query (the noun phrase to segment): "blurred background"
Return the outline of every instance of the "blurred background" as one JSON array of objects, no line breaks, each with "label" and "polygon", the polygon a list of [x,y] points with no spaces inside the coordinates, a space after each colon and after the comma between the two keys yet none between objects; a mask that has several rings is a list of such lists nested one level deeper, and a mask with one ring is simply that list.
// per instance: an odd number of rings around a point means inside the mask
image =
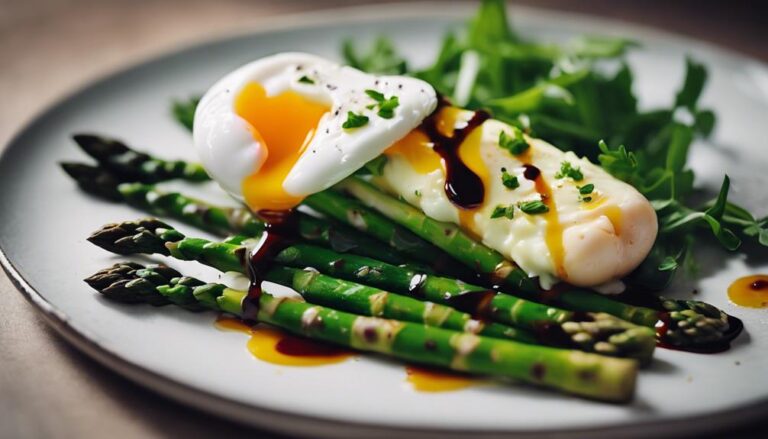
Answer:
[{"label": "blurred background", "polygon": [[[237,0],[0,0],[0,89],[3,93],[0,108],[0,150],[27,121],[56,100],[94,79],[151,56],[215,36],[258,27],[278,15],[375,2],[331,0],[304,1],[294,0],[275,1]],[[162,437],[253,436],[254,431],[204,415],[150,393],[92,362],[56,336],[24,301],[4,274],[0,274],[0,307],[5,315],[0,321],[0,438],[35,437]],[[543,0],[510,2],[543,8],[596,15],[651,26],[709,41],[768,62],[768,1],[670,0]],[[766,424],[745,427],[731,436],[751,437],[765,433]],[[444,8],[458,3],[446,1]]]}]

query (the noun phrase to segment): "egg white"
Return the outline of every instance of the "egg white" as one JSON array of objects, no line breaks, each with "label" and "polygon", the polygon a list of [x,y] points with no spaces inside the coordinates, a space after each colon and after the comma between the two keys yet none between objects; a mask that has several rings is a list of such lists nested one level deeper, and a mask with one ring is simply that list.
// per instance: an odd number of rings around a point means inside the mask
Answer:
[{"label": "egg white", "polygon": [[[245,178],[258,172],[266,159],[269,147],[254,140],[249,123],[235,113],[235,100],[244,87],[252,82],[260,83],[269,97],[290,90],[312,102],[327,105],[330,111],[321,118],[313,138],[283,182],[283,189],[291,195],[300,197],[324,190],[350,175],[369,161],[380,155],[386,148],[416,127],[436,108],[437,100],[435,90],[423,80],[399,76],[376,76],[306,53],[282,53],[252,62],[232,72],[220,80],[205,94],[196,110],[194,128],[194,143],[200,158],[207,171],[230,194],[242,200],[242,183]],[[366,108],[375,102],[364,91],[374,89],[387,97],[398,96],[399,103],[391,119],[378,117],[376,108]],[[345,130],[342,126],[347,119],[349,111],[367,116],[370,121],[363,127]],[[299,81],[304,75],[312,80],[311,84]]]}]

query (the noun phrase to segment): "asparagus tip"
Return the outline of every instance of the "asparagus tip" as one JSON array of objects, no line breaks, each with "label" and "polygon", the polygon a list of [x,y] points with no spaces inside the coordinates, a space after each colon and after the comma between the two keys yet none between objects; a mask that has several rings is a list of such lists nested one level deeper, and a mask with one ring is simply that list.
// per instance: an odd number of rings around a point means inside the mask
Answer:
[{"label": "asparagus tip", "polygon": [[116,140],[107,138],[93,134],[85,133],[79,133],[72,136],[73,139],[84,152],[98,160],[104,159],[111,156],[125,152],[128,148],[121,142]]},{"label": "asparagus tip", "polygon": [[119,254],[131,254],[140,253],[151,254],[155,253],[169,255],[165,242],[182,239],[183,235],[167,224],[155,218],[146,218],[135,221],[128,221],[120,223],[111,223],[103,226],[88,237],[88,241],[108,251]]},{"label": "asparagus tip", "polygon": [[96,166],[92,166],[87,164],[72,162],[60,162],[59,165],[71,178],[77,182],[78,186],[86,192],[95,196],[113,201],[120,201],[122,197],[117,188],[120,182],[117,178],[110,173]]}]

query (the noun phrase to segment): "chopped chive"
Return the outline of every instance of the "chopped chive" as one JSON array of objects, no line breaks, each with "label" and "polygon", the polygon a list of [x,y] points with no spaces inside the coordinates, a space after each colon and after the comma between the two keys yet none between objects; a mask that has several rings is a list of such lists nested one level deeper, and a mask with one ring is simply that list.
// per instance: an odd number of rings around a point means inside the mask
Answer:
[{"label": "chopped chive", "polygon": [[519,209],[529,215],[541,214],[549,212],[549,207],[540,200],[535,200],[533,201],[522,202],[518,204]]},{"label": "chopped chive", "polygon": [[594,190],[594,184],[590,184],[592,183],[586,185],[578,187],[580,195],[586,195],[591,194]]},{"label": "chopped chive", "polygon": [[511,220],[514,216],[514,207],[511,205],[507,206],[499,205],[494,208],[494,209],[491,215],[491,219],[495,219],[504,217]]},{"label": "chopped chive", "polygon": [[347,129],[352,129],[361,127],[367,124],[369,120],[367,116],[356,114],[353,112],[349,111],[347,115],[347,120],[343,123],[342,128]]}]

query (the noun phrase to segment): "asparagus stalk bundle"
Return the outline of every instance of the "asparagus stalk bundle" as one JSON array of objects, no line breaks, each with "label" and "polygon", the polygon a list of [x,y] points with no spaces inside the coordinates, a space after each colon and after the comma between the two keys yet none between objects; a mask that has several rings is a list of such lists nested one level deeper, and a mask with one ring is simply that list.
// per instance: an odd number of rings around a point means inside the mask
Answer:
[{"label": "asparagus stalk bundle", "polygon": [[[644,363],[650,361],[654,348],[654,332],[648,328],[640,327],[606,314],[576,313],[502,294],[494,294],[490,309],[495,310],[486,316],[490,320],[531,331],[539,336],[538,341],[559,345],[566,344],[587,351],[609,355],[633,357]],[[120,254],[144,253],[169,255],[182,260],[195,260],[223,271],[247,272],[244,262],[248,243],[213,242],[198,238],[187,238],[166,224],[154,219],[145,219],[140,221],[106,225],[89,237],[89,241],[109,251]],[[274,257],[274,263],[301,268],[308,267],[331,274],[342,273],[353,282],[344,282],[330,278],[334,284],[347,291],[362,287],[355,280],[389,290],[385,285],[395,286],[410,282],[414,279],[427,279],[424,284],[430,286],[422,291],[429,293],[426,297],[408,290],[399,292],[451,306],[453,294],[461,295],[473,287],[460,281],[426,275],[371,259],[336,253],[326,249],[303,245],[290,245]],[[307,287],[300,282],[281,282],[280,276],[270,279],[301,290]],[[373,278],[386,279],[389,274],[394,278],[379,282],[367,282]]]},{"label": "asparagus stalk bundle", "polygon": [[[425,263],[441,271],[451,272],[461,276],[472,276],[471,272],[438,248],[374,211],[350,199],[338,196],[330,190],[307,197],[304,204],[337,220],[365,233],[362,234],[350,231],[336,236],[350,238],[344,240],[346,244],[361,247],[371,246],[377,253],[383,247],[364,234],[369,234],[392,248],[405,259]],[[197,170],[202,170],[202,165],[180,161],[166,161],[135,150],[117,140],[91,134],[77,134],[74,139],[81,149],[93,158],[104,168],[114,175],[113,180],[150,183],[176,178],[197,182],[209,179],[206,173],[195,172],[169,172],[165,168]],[[183,205],[170,213],[181,212],[176,217],[203,227],[222,229],[229,224],[234,225],[232,232],[250,234],[251,230],[237,230],[239,226],[249,226],[248,218],[253,217],[244,209],[213,211],[202,202],[182,203],[181,198],[169,195],[165,198]],[[121,197],[105,185],[111,183],[96,172],[85,168],[82,164],[62,163],[64,170],[76,180],[83,189],[95,195],[119,201],[123,198],[130,202],[138,202],[138,207],[145,209],[139,187]],[[192,206],[201,206],[201,214],[196,218]],[[263,227],[260,221],[250,220]],[[219,218],[204,218],[207,216],[219,216]],[[153,207],[159,207],[157,201]]]},{"label": "asparagus stalk bundle", "polygon": [[[148,183],[123,183],[113,174],[99,167],[78,163],[64,162],[60,164],[68,175],[73,178],[84,191],[101,198],[113,201],[124,202],[149,213],[174,218],[206,231],[223,236],[233,233],[253,236],[262,232],[265,226],[263,222],[254,217],[247,209],[241,208],[217,206],[176,192],[165,192]],[[370,237],[353,229],[336,224],[302,213],[297,213],[299,234],[302,239],[343,252],[349,252],[377,258],[392,263],[404,263],[408,260],[389,247]]]},{"label": "asparagus stalk bundle", "polygon": [[476,241],[455,225],[434,220],[412,206],[382,192],[371,184],[355,177],[350,177],[338,184],[337,188],[346,191],[367,206],[378,211],[390,219],[431,242],[467,265],[475,267],[495,284],[510,288],[516,293],[532,300],[545,300],[576,311],[604,312],[643,326],[655,327],[660,320],[670,320],[674,322],[675,330],[664,335],[674,346],[691,346],[718,343],[725,337],[732,337],[728,315],[715,307],[698,301],[660,300],[662,310],[630,305],[593,291],[572,287],[550,294],[540,291],[521,269],[510,262],[494,250]]},{"label": "asparagus stalk bundle", "polygon": [[[454,225],[433,220],[415,208],[380,191],[368,183],[352,176],[336,187],[352,194],[360,203],[343,198],[329,190],[310,197],[310,202],[328,215],[354,226],[401,250],[409,248],[415,240],[404,233],[410,232],[436,245],[436,247],[413,247],[424,250],[412,252],[424,259],[443,259],[441,250],[470,268],[484,274],[492,284],[499,284],[528,299],[550,302],[571,310],[606,313],[643,326],[654,327],[663,319],[666,323],[662,342],[667,345],[681,347],[703,347],[728,341],[738,335],[740,328],[731,326],[728,314],[701,301],[661,299],[655,308],[634,306],[589,290],[570,287],[553,294],[540,291],[535,282],[514,264],[495,251],[474,240]],[[75,136],[85,145],[84,138],[93,144],[104,143],[108,146],[83,146],[84,150],[105,166],[115,166],[109,163],[119,162],[123,168],[131,168],[122,175],[142,174],[145,181],[154,181],[170,177],[155,172],[157,167],[141,166],[141,161],[122,161],[107,153],[112,150],[119,157],[121,153],[141,155],[119,142],[94,136]],[[378,245],[355,238],[347,241],[367,242],[348,251],[397,263]],[[81,181],[88,172],[81,172],[77,179],[82,187],[94,193],[111,193],[97,184],[106,180],[97,174],[85,183]],[[207,210],[203,207],[197,214],[192,207],[187,207],[187,215],[175,215],[194,225]],[[167,198],[176,199],[183,213],[184,206],[196,205],[182,201],[187,198],[178,194]],[[408,239],[394,239],[385,235],[387,229],[396,231],[400,226],[408,230],[391,233]],[[447,270],[466,278],[466,273],[457,271],[452,264]],[[319,233],[320,242],[325,239],[329,234]],[[154,198],[150,190],[144,198],[148,200]],[[109,148],[114,143],[120,144],[121,148]],[[338,236],[349,236],[349,230]],[[163,161],[149,156],[151,161]],[[178,178],[188,178],[182,172]],[[366,210],[364,205],[376,211]]]},{"label": "asparagus stalk bundle", "polygon": [[[265,292],[259,299],[258,321],[269,324],[298,335],[359,350],[380,353],[410,362],[441,367],[463,372],[515,379],[589,398],[613,402],[626,402],[633,396],[638,370],[635,360],[624,359],[491,338],[419,324],[352,314],[312,304],[300,299],[276,297]],[[240,315],[242,301],[248,293],[217,284],[207,284],[192,278],[184,277],[176,271],[164,266],[143,267],[137,264],[118,264],[86,279],[88,284],[107,297],[124,302],[172,303],[187,307],[197,302],[200,307]]]}]

